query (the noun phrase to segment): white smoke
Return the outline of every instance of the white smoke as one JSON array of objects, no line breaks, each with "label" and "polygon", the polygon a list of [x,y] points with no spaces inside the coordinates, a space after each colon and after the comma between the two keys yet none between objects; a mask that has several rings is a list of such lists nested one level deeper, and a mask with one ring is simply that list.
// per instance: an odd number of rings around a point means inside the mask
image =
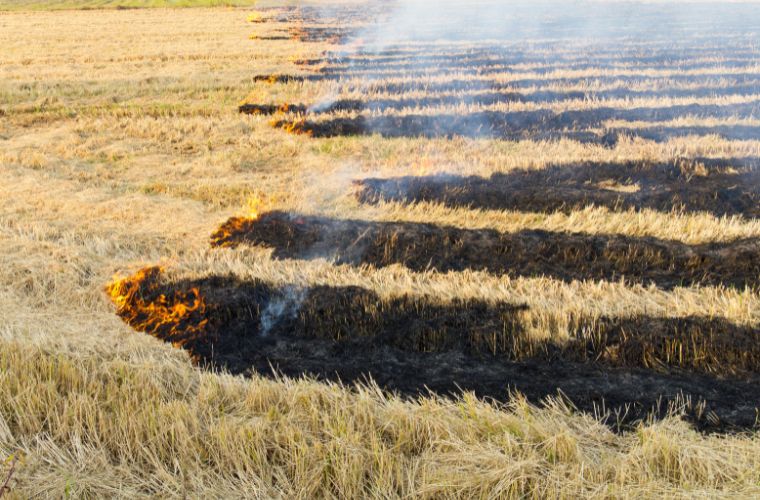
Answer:
[{"label": "white smoke", "polygon": [[306,288],[291,285],[285,287],[277,293],[282,295],[273,296],[260,314],[260,335],[264,337],[268,336],[272,329],[284,318],[292,318],[296,316],[306,296]]}]

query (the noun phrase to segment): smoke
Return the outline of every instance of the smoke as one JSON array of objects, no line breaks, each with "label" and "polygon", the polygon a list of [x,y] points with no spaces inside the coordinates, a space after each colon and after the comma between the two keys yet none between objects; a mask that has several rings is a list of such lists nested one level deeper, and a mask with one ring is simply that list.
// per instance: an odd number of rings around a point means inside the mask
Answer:
[{"label": "smoke", "polygon": [[281,295],[272,297],[260,314],[260,335],[264,337],[268,336],[270,332],[281,320],[295,317],[299,310],[303,302],[306,295],[306,289],[303,287],[299,287],[292,285],[284,287],[281,291]]},{"label": "smoke", "polygon": [[459,0],[398,0],[388,4],[386,13],[360,33],[358,37],[366,41],[365,50],[380,51],[395,44],[407,42],[429,42],[494,41],[512,43],[523,43],[529,40],[565,39],[648,38],[653,35],[675,40],[685,33],[700,30],[715,34],[728,27],[757,32],[757,2],[740,3],[732,2],[712,2],[665,0],[656,1],[592,0],[556,0],[550,1],[478,0],[466,2]]}]

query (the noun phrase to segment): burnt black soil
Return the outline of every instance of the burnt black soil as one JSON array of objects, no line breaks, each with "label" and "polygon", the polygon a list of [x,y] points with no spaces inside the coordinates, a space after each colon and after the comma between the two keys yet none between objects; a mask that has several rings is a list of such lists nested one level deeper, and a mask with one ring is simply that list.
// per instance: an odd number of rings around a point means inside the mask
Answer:
[{"label": "burnt black soil", "polygon": [[665,289],[696,284],[756,287],[760,281],[760,241],[753,239],[696,245],[648,237],[640,238],[621,235],[601,235],[533,230],[505,233],[487,229],[476,230],[409,222],[377,222],[305,216],[280,212],[268,212],[258,219],[232,218],[212,235],[212,246],[258,245],[275,249],[272,257],[283,259],[330,258],[341,264],[370,264],[378,267],[401,264],[415,271],[433,270],[442,271],[482,270],[497,274],[528,277],[548,276],[566,281],[591,280],[626,281],[630,283],[654,284]]},{"label": "burnt black soil", "polygon": [[244,114],[261,115],[272,115],[276,113],[304,113],[307,111],[307,107],[303,105],[291,105],[283,104],[285,105],[262,104],[244,104],[238,107],[239,112]]},{"label": "burnt black soil", "polygon": [[252,77],[253,82],[263,82],[272,84],[277,83],[301,83],[309,81],[318,81],[322,79],[317,75],[303,75],[281,74],[260,74]]},{"label": "burnt black soil", "polygon": [[290,37],[301,42],[318,42],[343,43],[355,33],[355,30],[350,28],[343,28],[332,26],[328,27],[324,26],[297,26],[289,29]]},{"label": "burnt black soil", "polygon": [[256,115],[271,115],[279,113],[293,113],[297,114],[316,113],[329,113],[341,111],[359,111],[365,109],[365,103],[357,100],[340,100],[320,108],[315,108],[315,110],[310,110],[307,106],[300,104],[293,105],[289,104],[282,104],[278,105],[272,104],[263,104],[249,103],[243,104],[237,109],[240,113]]},{"label": "burnt black soil", "polygon": [[[558,211],[568,212],[592,205],[618,210],[649,208],[664,211],[708,212],[718,216],[738,215],[750,218],[760,217],[760,172],[752,164],[757,165],[760,160],[750,159],[698,160],[665,164],[623,163],[590,163],[555,166],[537,170],[517,170],[507,173],[496,173],[489,177],[440,175],[417,177],[409,176],[386,179],[367,179],[355,182],[359,187],[356,198],[365,203],[374,203],[382,200],[406,202],[436,202],[453,207],[471,207],[485,209],[502,209],[550,213]],[[605,183],[626,187],[638,187],[634,193],[604,188]],[[707,171],[707,175],[695,175],[693,165],[701,163]],[[729,166],[736,172],[729,173]]]},{"label": "burnt black soil", "polygon": [[[697,318],[654,318],[581,320],[575,340],[562,347],[526,341],[519,318],[528,308],[512,304],[491,304],[473,300],[441,303],[418,297],[382,299],[370,291],[355,287],[276,287],[260,281],[244,281],[224,276],[166,284],[155,274],[125,306],[175,300],[193,290],[207,302],[202,316],[188,316],[176,324],[145,321],[149,315],[119,313],[152,335],[187,349],[201,365],[243,373],[273,374],[271,368],[290,376],[310,375],[323,379],[351,382],[372,379],[384,388],[411,396],[431,391],[441,394],[455,394],[464,390],[501,401],[508,399],[508,390],[519,390],[534,402],[562,393],[582,411],[594,412],[603,406],[617,415],[610,423],[627,423],[644,417],[654,410],[661,414],[675,398],[691,400],[688,417],[702,427],[716,430],[754,426],[760,391],[757,374],[760,358],[756,331],[720,320]],[[701,369],[705,353],[712,357],[710,370]],[[201,336],[192,328],[206,319]],[[746,370],[729,370],[741,364]],[[691,357],[693,364],[680,362]],[[689,348],[702,342],[700,349]]]},{"label": "burnt black soil", "polygon": [[[308,120],[299,125],[299,132],[320,138],[343,136],[378,135],[391,138],[410,137],[421,138],[457,137],[544,140],[566,138],[586,143],[596,143],[613,146],[623,131],[612,131],[601,133],[589,129],[601,129],[607,120],[620,120],[654,122],[668,120],[689,115],[721,118],[754,116],[760,112],[760,102],[754,102],[743,104],[719,105],[683,105],[655,108],[632,108],[628,109],[602,108],[556,112],[547,110],[503,112],[497,111],[487,111],[464,114],[381,116]],[[652,131],[632,129],[624,131],[626,135],[647,134],[647,138],[658,141],[665,141],[670,138],[667,127]],[[746,137],[748,127],[721,127],[714,130],[716,134],[724,132],[729,139],[735,134],[739,137]],[[274,123],[276,127],[289,128],[293,123],[287,120]],[[672,131],[676,136],[684,135],[674,127]]]}]

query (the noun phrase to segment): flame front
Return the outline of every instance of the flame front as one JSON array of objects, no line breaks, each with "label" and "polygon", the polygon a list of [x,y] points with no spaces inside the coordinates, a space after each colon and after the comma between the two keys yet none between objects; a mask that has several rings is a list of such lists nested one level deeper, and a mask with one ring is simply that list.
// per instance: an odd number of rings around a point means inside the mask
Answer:
[{"label": "flame front", "polygon": [[148,267],[127,278],[115,278],[113,282],[106,286],[106,290],[112,301],[117,307],[117,314],[134,329],[145,332],[167,341],[178,347],[184,347],[187,343],[203,339],[206,335],[208,322],[206,301],[196,286],[186,291],[176,290],[169,294],[158,293],[162,271],[161,267]]},{"label": "flame front", "polygon": [[302,118],[291,121],[285,120],[271,120],[270,125],[276,128],[280,128],[289,133],[296,135],[301,135],[312,136],[313,132],[309,128],[305,119]]}]

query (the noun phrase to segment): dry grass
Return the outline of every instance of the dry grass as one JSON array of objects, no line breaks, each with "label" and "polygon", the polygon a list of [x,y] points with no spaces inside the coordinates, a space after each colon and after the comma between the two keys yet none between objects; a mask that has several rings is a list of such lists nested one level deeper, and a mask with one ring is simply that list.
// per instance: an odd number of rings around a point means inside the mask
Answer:
[{"label": "dry grass", "polygon": [[0,5],[0,11],[38,11],[61,10],[126,9],[159,8],[220,7],[235,7],[255,5],[257,0],[1,0]]},{"label": "dry grass", "polygon": [[[339,136],[319,139],[290,135],[269,126],[269,117],[238,115],[237,107],[246,95],[253,104],[313,104],[328,94],[367,100],[400,99],[403,93],[386,90],[410,79],[382,72],[366,93],[364,76],[334,81],[268,83],[253,80],[255,75],[318,74],[293,60],[318,58],[330,43],[248,39],[250,35],[275,36],[283,24],[247,22],[248,9],[163,10],[9,12],[0,15],[0,177],[0,465],[10,455],[21,457],[11,484],[11,497],[57,496],[278,497],[632,497],[757,496],[760,448],[756,434],[702,435],[675,416],[616,435],[588,414],[576,412],[557,402],[538,409],[519,398],[502,408],[465,395],[459,401],[433,397],[408,402],[367,387],[357,390],[305,380],[234,377],[195,369],[184,352],[133,331],[119,320],[103,289],[113,276],[156,263],[165,264],[170,281],[225,275],[277,284],[360,286],[385,297],[404,295],[522,303],[531,307],[531,335],[566,340],[571,318],[653,316],[722,318],[747,327],[760,326],[760,295],[756,290],[704,285],[669,289],[602,281],[563,281],[545,277],[512,278],[480,272],[414,272],[396,265],[384,268],[336,266],[327,260],[278,260],[259,248],[208,249],[209,235],[229,216],[245,212],[247,199],[261,195],[267,208],[362,220],[416,222],[514,232],[535,229],[664,238],[694,244],[760,237],[757,219],[687,211],[617,210],[601,206],[551,213],[446,206],[430,201],[409,205],[392,201],[363,206],[352,194],[353,179],[446,173],[480,176],[585,163],[706,161],[720,159],[739,171],[739,159],[760,157],[760,139],[698,133],[655,139],[632,135],[610,145],[559,138],[526,137],[511,141],[486,138]],[[530,111],[587,111],[605,107],[744,106],[757,101],[757,91],[723,96],[719,90],[742,84],[739,74],[758,74],[751,49],[736,50],[737,65],[724,67],[720,49],[706,47],[701,68],[639,67],[632,61],[601,70],[561,68],[544,73],[538,61],[515,66],[516,74],[494,67],[492,76],[461,75],[471,83],[487,78],[530,97],[547,91],[611,93],[594,100],[426,106],[422,114]],[[611,118],[593,126],[592,130],[758,126],[752,116],[684,116],[647,121]],[[430,74],[421,80],[430,88],[408,92],[403,98],[461,96],[463,91],[432,90],[452,76]],[[611,94],[619,89],[668,93],[628,99]],[[415,114],[420,109],[403,107],[387,112],[359,111],[366,116]],[[521,89],[517,80],[542,79]],[[715,93],[689,95],[701,87]],[[690,84],[674,77],[691,74]]]}]

